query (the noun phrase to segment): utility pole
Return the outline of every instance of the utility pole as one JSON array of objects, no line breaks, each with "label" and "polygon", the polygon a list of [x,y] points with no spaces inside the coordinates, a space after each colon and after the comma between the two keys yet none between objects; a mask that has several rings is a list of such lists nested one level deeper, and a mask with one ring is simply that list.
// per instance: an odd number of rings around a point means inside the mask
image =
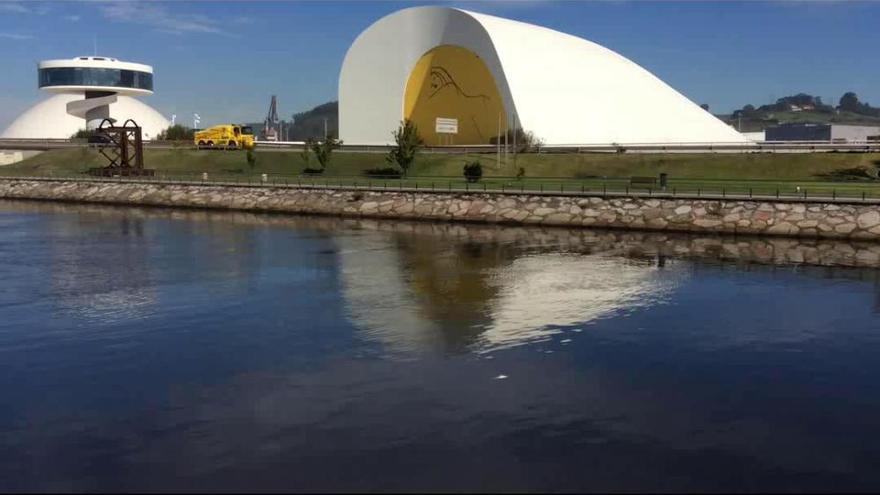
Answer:
[{"label": "utility pole", "polygon": [[506,166],[508,159],[508,153],[509,151],[508,146],[509,124],[509,118],[505,119],[504,140],[504,165]]},{"label": "utility pole", "polygon": [[501,115],[499,112],[498,119],[498,131],[496,141],[496,170],[500,170],[501,166],[500,165],[501,141]]},{"label": "utility pole", "polygon": [[517,118],[515,114],[513,116],[513,128],[514,132],[513,137],[513,151],[514,167],[516,166],[516,162],[518,150],[517,145],[517,135],[518,133]]},{"label": "utility pole", "polygon": [[326,141],[328,137],[328,121],[327,117],[324,117],[323,121],[324,123],[324,140]]}]

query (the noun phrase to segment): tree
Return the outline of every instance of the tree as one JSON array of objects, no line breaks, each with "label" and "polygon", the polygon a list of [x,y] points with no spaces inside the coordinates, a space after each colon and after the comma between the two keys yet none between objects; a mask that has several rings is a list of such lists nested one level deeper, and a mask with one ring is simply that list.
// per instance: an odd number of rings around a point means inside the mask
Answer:
[{"label": "tree", "polygon": [[701,108],[706,111],[709,111],[709,105],[705,103],[704,103],[700,105],[700,109]]},{"label": "tree", "polygon": [[164,141],[192,141],[194,136],[194,130],[185,126],[178,124],[171,126],[160,132],[156,137],[157,140]]},{"label": "tree", "polygon": [[392,133],[396,144],[390,151],[385,161],[391,164],[395,164],[402,170],[404,177],[414,161],[419,149],[424,143],[418,132],[417,126],[407,118],[401,122],[399,128]]},{"label": "tree", "polygon": [[861,109],[861,105],[857,96],[854,92],[846,92],[840,99],[838,108],[844,111],[848,111],[858,113]]},{"label": "tree", "polygon": [[322,171],[325,170],[330,161],[333,151],[341,146],[344,143],[331,135],[321,141],[314,141],[310,147],[315,155],[316,159],[320,165]]},{"label": "tree", "polygon": [[249,149],[248,148],[246,155],[247,165],[248,163],[248,165],[252,172],[255,168],[257,160],[253,150]]},{"label": "tree", "polygon": [[[537,138],[533,132],[517,128],[508,130],[506,134],[506,142],[509,147],[510,145],[515,153],[535,153],[539,152],[544,143],[541,139]],[[505,142],[505,135],[501,135],[500,137],[496,136],[489,139],[489,143],[495,145],[499,143],[499,139],[503,145]],[[515,143],[515,149],[513,147]]]},{"label": "tree", "polygon": [[305,168],[309,168],[311,155],[311,151],[315,144],[315,140],[310,137],[305,139],[303,148],[301,152],[300,151],[300,156],[305,166]]}]

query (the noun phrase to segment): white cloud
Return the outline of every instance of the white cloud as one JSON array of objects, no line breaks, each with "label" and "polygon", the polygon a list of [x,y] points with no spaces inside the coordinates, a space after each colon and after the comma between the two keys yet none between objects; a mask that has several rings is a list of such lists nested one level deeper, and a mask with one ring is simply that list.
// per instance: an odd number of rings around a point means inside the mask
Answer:
[{"label": "white cloud", "polygon": [[19,3],[10,2],[8,3],[0,3],[0,12],[15,13],[27,14],[32,11],[24,5]]},{"label": "white cloud", "polygon": [[27,14],[44,15],[50,11],[49,6],[43,2],[11,2],[0,0],[0,12],[18,14]]},{"label": "white cloud", "polygon": [[30,35],[15,33],[0,32],[0,38],[21,41],[27,40],[34,39],[34,36]]},{"label": "white cloud", "polygon": [[115,21],[135,23],[152,27],[160,31],[176,34],[195,33],[202,33],[225,34],[210,17],[196,14],[177,14],[169,12],[165,5],[151,3],[115,2],[101,6],[101,11],[105,18]]},{"label": "white cloud", "polygon": [[81,16],[79,15],[68,15],[63,17],[65,19],[72,22],[77,22],[81,20]]}]

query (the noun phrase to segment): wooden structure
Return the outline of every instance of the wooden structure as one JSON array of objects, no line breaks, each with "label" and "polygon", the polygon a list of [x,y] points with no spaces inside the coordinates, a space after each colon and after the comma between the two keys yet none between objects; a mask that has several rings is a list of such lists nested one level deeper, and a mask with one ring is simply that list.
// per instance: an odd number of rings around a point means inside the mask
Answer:
[{"label": "wooden structure", "polygon": [[89,140],[89,144],[97,144],[100,153],[110,162],[107,167],[89,169],[89,175],[104,177],[123,176],[155,176],[155,170],[145,169],[143,161],[143,152],[142,129],[133,120],[129,119],[121,126],[117,126],[109,119],[104,119]]}]

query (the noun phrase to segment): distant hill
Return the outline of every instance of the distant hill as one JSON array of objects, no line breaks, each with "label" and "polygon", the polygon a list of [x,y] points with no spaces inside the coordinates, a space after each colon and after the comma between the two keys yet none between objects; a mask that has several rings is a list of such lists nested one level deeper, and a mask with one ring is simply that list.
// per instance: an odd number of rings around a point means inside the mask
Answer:
[{"label": "distant hill", "polygon": [[[715,115],[720,119],[743,132],[758,131],[784,123],[830,123],[880,126],[880,109],[859,101],[855,93],[845,93],[837,107],[824,103],[820,97],[802,93],[781,98],[774,103],[759,106],[747,105],[729,114]],[[317,106],[309,110],[294,114],[292,122],[285,122],[287,139],[293,141],[302,141],[308,138],[320,139],[324,137],[324,127],[326,118],[328,134],[339,137],[338,101],[332,101]],[[263,122],[251,124],[258,133],[263,130]]]},{"label": "distant hill", "polygon": [[[290,141],[303,141],[308,138],[320,139],[324,138],[324,119],[327,119],[327,133],[338,138],[338,101],[332,101],[317,106],[309,110],[294,114],[292,121],[283,120],[285,138]],[[262,134],[264,127],[264,122],[257,122],[245,124],[251,126],[258,135],[263,139]]]},{"label": "distant hill", "polygon": [[327,133],[338,138],[338,103],[336,100],[316,106],[310,110],[294,114],[292,122],[287,129],[288,139],[292,141],[301,141],[308,138],[323,139],[325,130],[325,120],[326,118]]},{"label": "distant hill", "polygon": [[880,108],[876,108],[865,102],[860,102],[854,92],[848,92],[840,98],[839,104],[835,106],[824,103],[820,97],[803,93],[779,98],[775,103],[758,106],[748,105],[729,114],[715,115],[720,119],[744,132],[758,131],[784,123],[831,123],[857,125],[871,125],[880,126]]}]

